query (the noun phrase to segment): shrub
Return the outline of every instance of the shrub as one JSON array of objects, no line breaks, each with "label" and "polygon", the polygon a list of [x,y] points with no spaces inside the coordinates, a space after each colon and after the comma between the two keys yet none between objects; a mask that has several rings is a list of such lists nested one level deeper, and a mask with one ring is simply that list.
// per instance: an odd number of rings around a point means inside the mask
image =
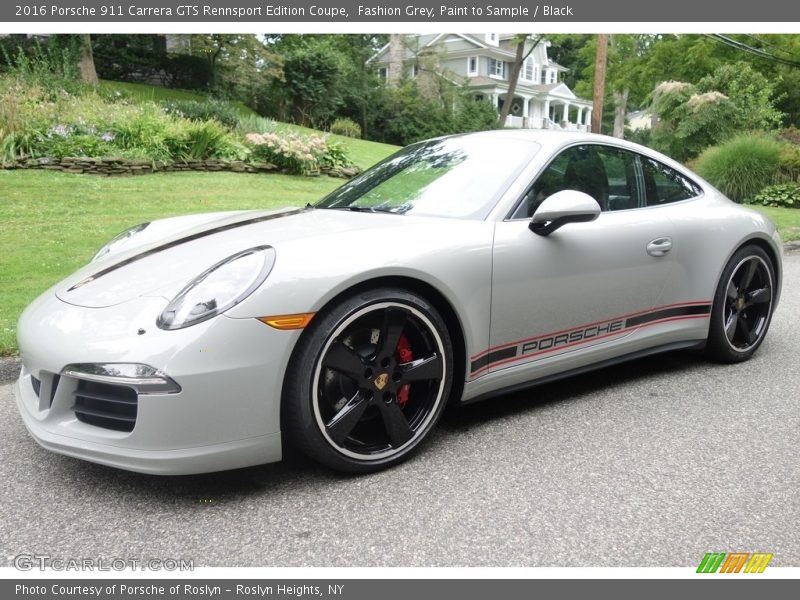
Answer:
[{"label": "shrub", "polygon": [[199,159],[210,158],[243,159],[247,154],[247,148],[235,140],[231,134],[220,124],[213,120],[194,122],[179,127],[175,134],[167,143],[171,156],[178,159]]},{"label": "shrub", "polygon": [[210,98],[204,101],[192,100],[174,100],[162,102],[165,112],[189,119],[195,121],[202,121],[213,119],[229,128],[233,128],[238,124],[239,116],[237,109],[227,101]]},{"label": "shrub", "polygon": [[44,47],[37,41],[24,47],[18,46],[10,53],[6,47],[0,48],[3,54],[0,58],[6,65],[6,71],[15,79],[23,82],[28,86],[47,91],[52,98],[63,92],[74,94],[82,92],[86,85],[81,81],[78,65],[80,54],[80,43],[76,36],[68,35],[53,35]]},{"label": "shrub", "polygon": [[250,132],[246,137],[252,148],[253,156],[257,158],[271,163],[291,173],[299,174],[316,172],[322,167],[343,167],[348,166],[352,163],[341,145],[320,136],[305,136],[289,132],[259,134]]},{"label": "shrub", "polygon": [[346,118],[337,118],[330,127],[330,133],[353,138],[361,138],[361,127],[354,120],[344,117]]},{"label": "shrub", "polygon": [[473,100],[470,96],[460,98],[458,108],[453,116],[453,124],[448,133],[474,132],[479,131],[490,130],[497,127],[498,115],[490,101],[486,100]]},{"label": "shrub", "polygon": [[122,96],[109,98],[107,93],[86,88],[78,95],[62,92],[54,96],[41,87],[30,85],[15,75],[0,76],[0,162],[9,163],[20,157],[48,157],[61,158],[66,156],[135,158],[156,161],[211,158],[245,159],[249,151],[242,140],[215,119],[193,121],[164,111],[162,107],[152,102],[131,102]]},{"label": "shrub", "polygon": [[277,125],[275,120],[255,115],[250,114],[248,115],[239,115],[236,126],[236,131],[241,134],[254,133],[271,133],[276,131]]},{"label": "shrub", "polygon": [[780,157],[781,174],[783,179],[790,181],[800,179],[800,146],[793,143],[783,142]]},{"label": "shrub", "polygon": [[722,65],[695,85],[683,82],[665,82],[656,87],[653,108],[658,117],[658,123],[652,133],[652,143],[655,148],[681,160],[696,157],[705,147],[721,144],[735,135],[755,130],[770,131],[779,125],[783,115],[775,107],[774,84],[745,62]]},{"label": "shrub", "polygon": [[105,34],[93,37],[93,54],[98,76],[102,78],[117,81],[145,82],[150,83],[157,80],[164,86],[186,89],[207,89],[211,76],[210,62],[203,57],[184,54],[167,53],[162,45],[163,37],[153,34]]},{"label": "shrub", "polygon": [[782,145],[778,141],[764,136],[754,135],[740,135],[720,145],[708,148],[698,158],[696,167],[699,174],[733,200],[740,203],[751,198],[764,187],[779,182],[781,169],[780,160]]},{"label": "shrub", "polygon": [[800,185],[795,183],[780,184],[767,186],[759,193],[754,197],[754,202],[766,206],[793,208],[800,208]]}]

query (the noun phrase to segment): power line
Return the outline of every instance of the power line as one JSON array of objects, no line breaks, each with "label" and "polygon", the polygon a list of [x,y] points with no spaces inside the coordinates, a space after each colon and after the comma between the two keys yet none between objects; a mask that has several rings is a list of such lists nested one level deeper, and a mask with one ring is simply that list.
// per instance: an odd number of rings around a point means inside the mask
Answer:
[{"label": "power line", "polygon": [[705,36],[718,42],[734,48],[754,55],[765,60],[798,68],[800,68],[800,62],[779,57],[762,50],[738,41],[720,34],[704,34]]},{"label": "power line", "polygon": [[764,39],[751,34],[742,34],[756,41],[765,46],[773,48],[775,52],[779,52],[794,59],[800,59],[800,57],[792,52],[774,43],[768,41]]}]

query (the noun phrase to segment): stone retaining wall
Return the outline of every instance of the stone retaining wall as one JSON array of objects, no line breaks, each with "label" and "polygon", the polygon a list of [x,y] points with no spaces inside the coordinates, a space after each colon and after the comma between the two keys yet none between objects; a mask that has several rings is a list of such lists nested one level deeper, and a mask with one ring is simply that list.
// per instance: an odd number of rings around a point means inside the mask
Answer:
[{"label": "stone retaining wall", "polygon": [[[99,159],[79,157],[65,157],[60,159],[55,158],[19,159],[15,162],[1,165],[2,169],[30,169],[51,170],[79,174],[89,174],[103,176],[128,176],[159,172],[202,171],[216,172],[222,171],[246,173],[287,172],[270,163],[221,160],[210,159],[169,162],[156,162],[140,160],[116,159]],[[323,168],[318,172],[307,173],[308,176],[327,175],[332,177],[349,178],[361,172],[357,167],[343,168]]]}]

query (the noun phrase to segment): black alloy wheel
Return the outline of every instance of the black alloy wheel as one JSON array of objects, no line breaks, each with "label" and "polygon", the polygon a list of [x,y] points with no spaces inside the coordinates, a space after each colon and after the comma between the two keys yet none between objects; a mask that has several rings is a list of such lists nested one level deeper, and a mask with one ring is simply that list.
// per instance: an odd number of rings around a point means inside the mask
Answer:
[{"label": "black alloy wheel", "polygon": [[746,246],[735,254],[724,271],[714,299],[707,349],[709,355],[724,362],[738,362],[749,359],[763,340],[770,323],[774,307],[775,283],[774,269],[768,256],[762,249],[756,246]]},{"label": "black alloy wheel", "polygon": [[292,437],[307,454],[328,466],[348,472],[365,472],[380,469],[402,460],[423,440],[439,418],[446,403],[452,375],[452,348],[447,328],[436,310],[421,297],[404,291],[384,289],[370,292],[347,300],[314,320],[313,325],[298,345],[292,371],[298,382],[286,381],[290,396],[285,396],[285,412]]}]

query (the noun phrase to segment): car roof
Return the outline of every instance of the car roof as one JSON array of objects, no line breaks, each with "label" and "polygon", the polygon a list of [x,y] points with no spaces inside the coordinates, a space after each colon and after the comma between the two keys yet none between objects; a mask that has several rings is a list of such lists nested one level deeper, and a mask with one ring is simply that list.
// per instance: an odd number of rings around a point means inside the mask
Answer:
[{"label": "car roof", "polygon": [[535,142],[543,146],[561,146],[565,144],[578,142],[601,143],[608,143],[633,147],[638,146],[624,140],[604,135],[584,132],[530,129],[500,129],[494,130],[462,134],[458,134],[458,137],[463,137],[493,139],[514,139]]}]

